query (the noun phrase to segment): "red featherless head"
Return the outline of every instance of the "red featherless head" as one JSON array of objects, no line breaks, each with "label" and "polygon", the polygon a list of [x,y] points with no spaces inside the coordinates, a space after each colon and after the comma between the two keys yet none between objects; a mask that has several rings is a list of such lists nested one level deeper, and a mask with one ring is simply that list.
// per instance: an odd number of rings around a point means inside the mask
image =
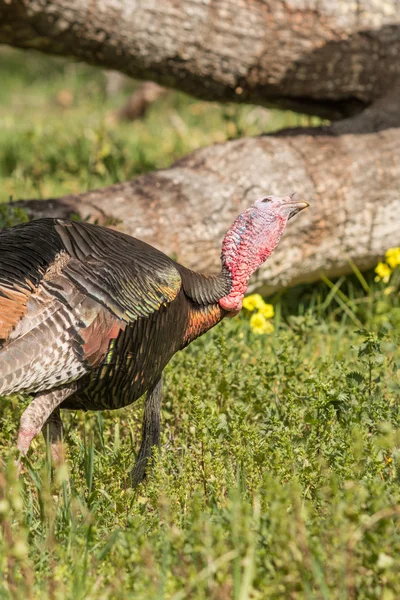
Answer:
[{"label": "red featherless head", "polygon": [[230,293],[218,301],[223,310],[238,312],[241,308],[243,297],[247,289],[248,282],[252,274],[266,261],[277,245],[287,224],[288,220],[300,211],[308,206],[308,203],[295,200],[294,195],[287,197],[268,196],[258,200],[248,209],[239,215],[226,235],[223,242],[221,258],[223,266],[230,274],[232,285]]}]

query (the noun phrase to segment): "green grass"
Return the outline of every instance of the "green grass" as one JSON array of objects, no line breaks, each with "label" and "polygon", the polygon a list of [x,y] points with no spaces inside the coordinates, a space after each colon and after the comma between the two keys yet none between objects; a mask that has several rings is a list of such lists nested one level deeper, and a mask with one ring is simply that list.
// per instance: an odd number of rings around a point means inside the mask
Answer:
[{"label": "green grass", "polygon": [[[147,482],[136,491],[129,488],[129,474],[138,448],[142,402],[119,411],[99,413],[65,413],[67,464],[52,473],[43,439],[36,439],[21,480],[15,480],[15,441],[19,418],[29,399],[19,395],[0,400],[0,598],[179,600],[287,600],[395,600],[400,597],[400,411],[399,292],[389,294],[367,274],[364,282],[356,272],[353,277],[301,287],[271,299],[275,306],[275,334],[268,336],[254,335],[245,316],[225,321],[174,358],[166,369],[162,443]],[[3,60],[1,106],[0,161],[3,196],[53,195],[110,183],[168,163],[194,147],[234,135],[255,133],[265,125],[249,120],[253,107],[220,107],[173,94],[156,104],[143,122],[120,126],[105,126],[105,115],[120,103],[121,98],[104,101],[104,76],[93,69],[28,55],[24,64],[16,53]],[[62,88],[74,90],[74,105],[63,112],[52,100]],[[4,207],[0,214],[0,226],[21,218]],[[96,158],[102,143],[110,144],[102,159]],[[173,116],[182,120],[185,128],[178,131]],[[287,120],[287,115],[275,114],[270,119]]]},{"label": "green grass", "polygon": [[94,68],[55,58],[43,57],[34,53],[25,54],[4,49],[0,54],[0,201],[10,198],[46,197],[79,192],[129,179],[143,172],[168,166],[181,156],[202,146],[246,135],[255,135],[287,125],[307,124],[313,122],[312,118],[288,112],[270,111],[251,106],[225,105],[198,101],[179,93],[170,93],[154,103],[144,119],[130,123],[115,123],[111,117],[113,112],[121,106],[136,84],[129,85],[115,96],[107,99],[105,74]]},{"label": "green grass", "polygon": [[[0,565],[8,575],[0,585],[0,595],[11,598],[13,589],[23,596],[30,588],[37,597],[76,598],[286,598],[399,598],[400,586],[398,575],[400,490],[399,485],[400,437],[398,328],[400,324],[400,307],[377,292],[368,302],[365,325],[371,330],[386,325],[382,339],[357,331],[345,312],[310,310],[300,300],[298,315],[291,315],[284,301],[278,303],[275,335],[255,336],[244,317],[225,322],[173,359],[166,372],[162,447],[147,483],[134,492],[129,487],[129,473],[138,444],[141,411],[134,407],[115,412],[65,415],[69,467],[59,470],[52,482],[43,440],[36,440],[23,481],[15,482],[11,461],[19,414],[27,401],[18,396],[4,400],[0,409],[3,428],[0,455],[9,468],[0,481],[4,501],[0,502],[4,531],[0,544]],[[377,318],[377,302],[386,301],[384,316]]]}]

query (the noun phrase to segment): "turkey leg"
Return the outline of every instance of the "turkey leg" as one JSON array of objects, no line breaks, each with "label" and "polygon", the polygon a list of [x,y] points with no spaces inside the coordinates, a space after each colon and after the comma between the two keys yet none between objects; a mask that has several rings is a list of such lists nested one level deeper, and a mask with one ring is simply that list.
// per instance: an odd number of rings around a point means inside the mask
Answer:
[{"label": "turkey leg", "polygon": [[60,409],[57,407],[50,415],[42,428],[42,432],[46,442],[50,443],[50,449],[53,461],[57,465],[63,462],[64,456],[62,443],[63,435],[63,426],[60,414]]},{"label": "turkey leg", "polygon": [[[63,401],[66,398],[76,391],[77,386],[75,382],[52,391],[43,393],[39,393],[30,404],[21,416],[17,445],[21,457],[25,456],[29,449],[30,444],[33,438],[38,435],[53,412]],[[57,425],[57,415],[55,415],[55,428],[53,424],[54,435],[58,438],[57,428],[59,432],[59,425]]]},{"label": "turkey leg", "polygon": [[142,430],[142,439],[140,449],[137,457],[136,462],[131,474],[133,487],[137,487],[145,477],[148,460],[151,456],[153,446],[160,446],[160,416],[162,397],[162,378],[160,378],[148,392],[145,403]]}]

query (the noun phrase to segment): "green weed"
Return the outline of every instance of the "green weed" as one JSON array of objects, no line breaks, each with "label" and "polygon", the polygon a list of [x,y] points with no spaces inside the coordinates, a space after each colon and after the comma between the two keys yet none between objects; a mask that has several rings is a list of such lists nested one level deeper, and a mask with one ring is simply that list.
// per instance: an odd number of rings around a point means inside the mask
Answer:
[{"label": "green weed", "polygon": [[399,531],[396,521],[400,508],[399,469],[400,415],[398,398],[400,388],[398,339],[393,329],[376,333],[355,331],[351,321],[340,322],[331,314],[322,321],[316,312],[289,318],[270,336],[255,336],[245,318],[227,321],[175,357],[166,371],[166,392],[163,410],[163,442],[147,481],[136,491],[129,489],[129,473],[138,444],[141,412],[132,407],[114,412],[65,415],[68,464],[51,477],[43,440],[36,441],[24,479],[16,483],[12,461],[17,422],[23,403],[20,397],[3,400],[0,412],[3,426],[0,450],[4,466],[0,507],[3,531],[0,544],[0,563],[6,576],[0,584],[4,598],[15,593],[41,597],[202,598],[396,598],[400,592],[398,577]]}]

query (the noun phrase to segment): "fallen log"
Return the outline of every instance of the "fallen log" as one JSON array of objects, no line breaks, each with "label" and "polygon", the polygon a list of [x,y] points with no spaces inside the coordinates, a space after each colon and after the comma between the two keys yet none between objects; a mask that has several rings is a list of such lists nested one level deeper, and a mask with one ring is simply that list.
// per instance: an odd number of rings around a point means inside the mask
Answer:
[{"label": "fallen log", "polygon": [[252,285],[268,292],[290,285],[318,280],[322,270],[330,277],[351,271],[350,259],[361,269],[373,268],[388,247],[400,245],[400,130],[388,128],[378,133],[334,135],[332,128],[319,128],[238,140],[201,149],[180,160],[170,168],[143,175],[131,181],[106,188],[44,201],[30,200],[16,203],[28,210],[31,219],[46,215],[67,217],[73,214],[104,224],[115,224],[119,228],[156,246],[191,268],[212,273],[218,270],[221,239],[235,216],[258,197],[267,194],[285,195],[295,190],[311,207],[291,223],[275,253],[259,272]]},{"label": "fallen log", "polygon": [[132,77],[152,80],[164,86],[177,88],[208,100],[244,102],[270,106],[276,105],[333,119],[355,114],[389,91],[395,78],[400,76],[400,21],[399,0],[360,0],[354,2],[323,0],[172,0],[138,2],[123,0],[0,0],[0,43],[74,58],[105,68],[118,70]]}]

